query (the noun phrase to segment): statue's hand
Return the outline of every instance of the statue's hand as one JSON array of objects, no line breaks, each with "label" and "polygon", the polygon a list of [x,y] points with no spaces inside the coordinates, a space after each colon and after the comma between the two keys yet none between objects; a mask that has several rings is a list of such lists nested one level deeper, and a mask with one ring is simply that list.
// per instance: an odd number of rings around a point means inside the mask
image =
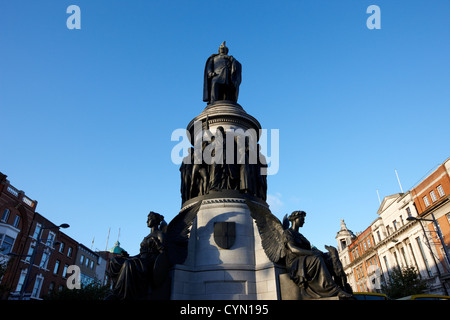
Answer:
[{"label": "statue's hand", "polygon": [[211,78],[215,76],[216,75],[218,75],[214,72],[209,72],[208,74],[208,78]]}]

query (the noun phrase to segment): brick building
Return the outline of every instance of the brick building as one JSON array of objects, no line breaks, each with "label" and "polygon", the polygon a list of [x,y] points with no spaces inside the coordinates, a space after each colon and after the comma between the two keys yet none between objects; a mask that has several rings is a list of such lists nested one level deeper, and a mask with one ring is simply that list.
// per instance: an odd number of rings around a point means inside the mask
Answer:
[{"label": "brick building", "polygon": [[450,178],[449,174],[450,166],[450,159],[447,159],[444,163],[440,165],[432,172],[427,176],[415,187],[411,191],[416,208],[419,215],[423,216],[427,215],[430,211],[434,210],[438,207],[444,205],[449,201],[450,189]]},{"label": "brick building", "polygon": [[[34,218],[31,223],[31,229],[23,251],[17,253],[13,252],[12,260],[14,261],[14,267],[12,267],[11,292],[11,297],[20,297],[22,291],[25,295],[30,292],[32,299],[40,299],[56,288],[62,287],[66,282],[66,271],[68,266],[74,263],[74,258],[72,252],[76,248],[68,236],[59,231],[59,227],[54,224],[40,214],[36,212]],[[64,255],[64,247],[61,247],[62,243],[67,244],[71,244],[66,252],[70,255]]]},{"label": "brick building", "polygon": [[[450,158],[440,165],[411,190],[419,218],[423,220],[424,225],[429,235],[429,240],[433,249],[441,264],[443,271],[446,275],[442,277],[448,282],[450,281],[450,262],[448,259],[448,254],[450,250],[450,187]],[[438,230],[440,231],[444,245],[439,238]]]},{"label": "brick building", "polygon": [[2,299],[15,284],[18,280],[10,270],[17,270],[19,263],[19,259],[11,259],[9,254],[13,253],[18,254],[26,254],[28,238],[36,212],[37,201],[33,200],[26,196],[24,192],[11,185],[6,175],[0,172],[0,249],[0,261],[4,263],[8,263],[8,267],[7,271],[3,277],[1,283],[8,292],[2,292]]},{"label": "brick building", "polygon": [[53,291],[57,290],[61,290],[66,284],[67,276],[67,268],[71,265],[75,265],[78,245],[78,242],[73,239],[62,232],[59,232],[58,235],[57,240],[59,244],[54,252],[50,257],[49,268],[48,268],[50,272],[43,287],[41,291],[43,295],[49,294]]},{"label": "brick building", "polygon": [[0,299],[42,299],[55,290],[60,290],[66,286],[69,266],[79,265],[82,279],[87,283],[93,280],[98,280],[104,284],[107,262],[100,254],[93,251],[61,231],[60,224],[55,224],[36,211],[37,201],[30,198],[22,191],[11,185],[6,175],[0,173],[0,263],[7,265],[6,272],[0,280],[1,288]]},{"label": "brick building", "polygon": [[348,247],[349,255],[353,278],[350,283],[352,284],[355,291],[370,291],[373,287],[373,279],[372,278],[379,266],[379,261],[377,253],[375,249],[375,242],[373,236],[371,227],[369,227],[364,231],[357,234],[353,241]]}]

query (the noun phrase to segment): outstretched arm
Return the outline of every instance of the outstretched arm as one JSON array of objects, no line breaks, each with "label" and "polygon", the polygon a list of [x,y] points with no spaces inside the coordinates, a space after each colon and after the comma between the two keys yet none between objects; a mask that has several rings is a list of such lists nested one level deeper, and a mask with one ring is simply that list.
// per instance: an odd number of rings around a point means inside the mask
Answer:
[{"label": "outstretched arm", "polygon": [[311,250],[303,249],[297,246],[291,241],[290,240],[287,244],[288,249],[295,254],[304,256],[308,256],[319,255],[319,253]]}]

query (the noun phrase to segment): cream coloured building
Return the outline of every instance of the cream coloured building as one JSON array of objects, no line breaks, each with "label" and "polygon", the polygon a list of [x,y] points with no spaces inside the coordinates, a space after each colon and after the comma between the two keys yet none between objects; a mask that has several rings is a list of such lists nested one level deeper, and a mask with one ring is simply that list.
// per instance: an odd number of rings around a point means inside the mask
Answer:
[{"label": "cream coloured building", "polygon": [[[381,284],[389,280],[392,268],[397,267],[411,266],[418,270],[421,278],[427,281],[428,287],[428,293],[448,295],[450,290],[450,265],[447,256],[450,239],[450,199],[449,176],[450,162],[448,158],[447,160],[409,191],[390,195],[384,198],[377,212],[378,216],[364,232],[354,235],[341,220],[341,228],[336,237],[340,258],[342,262],[350,284],[354,291],[361,291],[380,292]],[[447,249],[442,244],[438,236],[437,224],[443,238]],[[429,200],[421,205],[417,200],[426,201],[427,195]]]}]

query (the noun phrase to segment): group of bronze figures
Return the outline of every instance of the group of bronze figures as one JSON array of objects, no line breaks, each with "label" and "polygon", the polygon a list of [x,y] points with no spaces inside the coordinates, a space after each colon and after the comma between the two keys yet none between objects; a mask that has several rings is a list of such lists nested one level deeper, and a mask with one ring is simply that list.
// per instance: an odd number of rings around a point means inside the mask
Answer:
[{"label": "group of bronze figures", "polygon": [[[220,126],[214,136],[210,137],[209,142],[203,142],[200,154],[192,148],[189,155],[183,162],[180,168],[181,174],[181,192],[183,202],[215,191],[228,190],[239,190],[243,195],[259,231],[263,248],[270,261],[285,269],[294,283],[299,287],[302,299],[312,299],[331,297],[352,298],[352,292],[335,248],[326,246],[328,252],[324,253],[312,247],[310,243],[298,230],[303,226],[306,215],[304,211],[295,211],[280,222],[270,211],[268,207],[252,200],[250,195],[266,201],[267,183],[263,169],[267,165],[256,144],[254,149],[249,141],[242,145],[233,140],[233,159],[227,159],[227,151],[225,131]],[[182,264],[186,259],[190,230],[202,202],[199,198],[195,203],[187,206],[167,225],[162,215],[154,212],[148,213],[147,224],[151,231],[142,241],[139,254],[131,257],[119,256],[111,259],[109,267],[110,276],[115,284],[108,300],[170,299],[170,269],[176,264]],[[224,41],[219,49],[219,53],[209,57],[205,67],[204,100],[211,104],[218,100],[237,101],[241,79],[241,64],[230,55]],[[199,154],[204,157],[204,149],[212,147],[211,158],[216,160],[210,162],[195,157]],[[219,157],[213,152],[223,152],[222,162]],[[256,162],[250,160],[256,151]]]},{"label": "group of bronze figures", "polygon": [[[266,201],[267,185],[267,178],[266,171],[267,165],[265,157],[261,154],[259,144],[255,144],[251,143],[251,139],[243,139],[244,143],[238,143],[238,137],[234,137],[232,146],[227,145],[226,132],[222,127],[218,127],[215,135],[211,137],[211,141],[203,141],[201,152],[196,152],[194,148],[190,148],[188,156],[184,159],[180,167],[181,179],[181,195],[183,203],[190,199],[210,193],[210,191],[231,190],[238,190],[243,193],[250,194]],[[209,146],[212,152],[209,163],[204,158],[204,152]],[[232,153],[228,148],[232,148]],[[216,139],[217,135],[220,139]]]},{"label": "group of bronze figures", "polygon": [[[293,282],[299,287],[302,299],[317,299],[326,297],[352,298],[352,290],[348,283],[336,249],[331,246],[326,246],[327,252],[325,253],[311,246],[310,242],[299,232],[299,228],[303,226],[306,215],[305,211],[295,211],[284,218],[282,223],[272,214],[268,208],[247,200],[247,204],[258,228],[264,250],[270,260],[286,270]],[[187,243],[189,236],[189,230],[199,208],[199,204],[182,212],[167,225],[162,215],[151,211],[148,216],[147,224],[151,231],[142,241],[139,254],[132,257],[119,256],[111,259],[109,269],[114,285],[112,292],[106,299],[111,300],[153,300],[170,299],[170,283],[167,282],[171,267],[176,263],[183,263],[187,255]]]}]

